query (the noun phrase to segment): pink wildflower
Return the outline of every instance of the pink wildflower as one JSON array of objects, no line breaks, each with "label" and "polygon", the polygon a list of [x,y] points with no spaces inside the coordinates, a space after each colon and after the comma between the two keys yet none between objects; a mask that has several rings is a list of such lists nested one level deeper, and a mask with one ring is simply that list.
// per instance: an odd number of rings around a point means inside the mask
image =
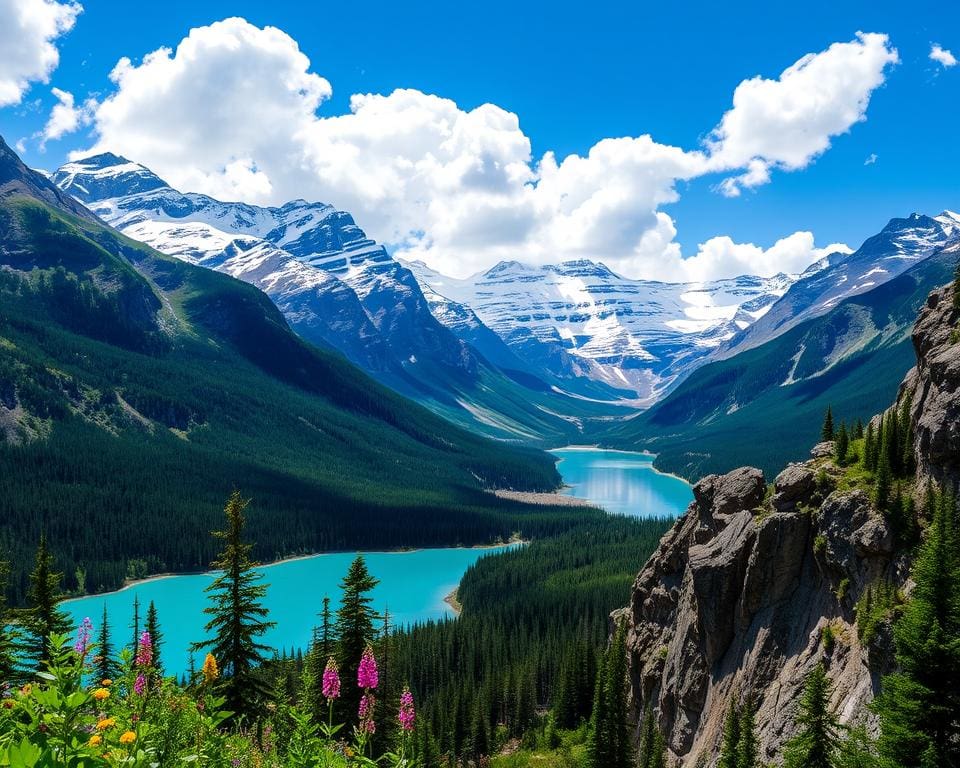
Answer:
[{"label": "pink wildflower", "polygon": [[372,694],[366,693],[362,696],[360,703],[358,713],[360,720],[360,731],[370,734],[375,733],[375,724],[373,718],[375,703],[375,698]]},{"label": "pink wildflower", "polygon": [[93,627],[90,617],[85,617],[78,626],[77,639],[73,649],[82,657],[85,657],[89,646],[89,641]]},{"label": "pink wildflower", "polygon": [[409,731],[413,730],[416,716],[415,712],[413,695],[409,688],[405,686],[400,698],[400,705],[398,715],[398,720],[403,731]]},{"label": "pink wildflower", "polygon": [[358,669],[358,687],[365,689],[375,689],[378,684],[378,670],[376,661],[371,647],[367,646],[361,659]]},{"label": "pink wildflower", "polygon": [[339,698],[341,683],[336,662],[330,657],[323,672],[322,683],[322,692],[324,697],[329,701]]},{"label": "pink wildflower", "polygon": [[153,656],[152,644],[152,640],[148,631],[144,631],[141,635],[139,639],[135,662],[137,666],[143,667],[147,667],[151,665]]},{"label": "pink wildflower", "polygon": [[134,692],[138,695],[142,696],[146,688],[146,678],[142,673],[138,673],[134,685]]}]

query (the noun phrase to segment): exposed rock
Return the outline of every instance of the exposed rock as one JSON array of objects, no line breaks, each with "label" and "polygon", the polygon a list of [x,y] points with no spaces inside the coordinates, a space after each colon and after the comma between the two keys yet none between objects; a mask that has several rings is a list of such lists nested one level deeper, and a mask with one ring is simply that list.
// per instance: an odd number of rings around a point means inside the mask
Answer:
[{"label": "exposed rock", "polygon": [[815,489],[816,477],[814,471],[804,464],[792,464],[780,473],[775,480],[772,502],[774,509],[783,512],[795,509],[799,501],[810,497]]},{"label": "exposed rock", "polygon": [[810,454],[813,459],[825,458],[832,458],[835,452],[835,443],[832,441],[825,441],[817,444],[811,449]]}]

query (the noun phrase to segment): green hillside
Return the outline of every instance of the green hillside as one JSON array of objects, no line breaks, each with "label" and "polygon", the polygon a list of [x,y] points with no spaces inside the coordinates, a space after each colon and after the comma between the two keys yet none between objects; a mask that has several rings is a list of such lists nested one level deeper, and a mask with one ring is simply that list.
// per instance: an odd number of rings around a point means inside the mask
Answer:
[{"label": "green hillside", "polygon": [[581,511],[532,508],[496,499],[484,487],[548,490],[560,482],[551,456],[536,450],[504,445],[474,436],[380,386],[337,355],[315,349],[294,335],[266,296],[246,283],[169,258],[122,236],[79,211],[69,212],[52,200],[40,200],[31,187],[45,180],[24,168],[4,145],[0,154],[0,466],[0,544],[15,565],[13,598],[23,596],[26,567],[42,529],[46,529],[71,588],[114,587],[128,574],[206,567],[212,554],[208,533],[217,523],[225,496],[235,487],[257,500],[251,527],[261,559],[305,551],[484,542],[516,532],[539,533],[563,527]]},{"label": "green hillside", "polygon": [[620,448],[643,448],[658,453],[656,466],[691,479],[745,465],[760,467],[770,479],[788,462],[803,459],[818,437],[823,414],[829,404],[839,420],[867,419],[884,409],[895,396],[899,383],[916,361],[910,335],[918,310],[932,289],[951,280],[958,256],[956,247],[939,251],[895,279],[844,302],[826,314],[802,324],[760,346],[700,368],[660,403],[635,418],[619,423],[598,436],[603,443]]}]

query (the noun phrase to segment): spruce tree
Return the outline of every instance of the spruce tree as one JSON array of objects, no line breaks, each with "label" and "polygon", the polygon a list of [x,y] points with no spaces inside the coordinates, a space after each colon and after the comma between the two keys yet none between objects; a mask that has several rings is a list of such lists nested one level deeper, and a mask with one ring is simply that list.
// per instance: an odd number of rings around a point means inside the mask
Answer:
[{"label": "spruce tree", "polygon": [[862,420],[858,418],[853,429],[852,438],[855,440],[864,439],[864,426]]},{"label": "spruce tree", "polygon": [[879,746],[882,757],[901,768],[926,768],[927,764],[949,768],[960,765],[960,560],[955,501],[950,492],[940,494],[933,520],[911,571],[915,586],[894,631],[898,670],[883,678],[881,692],[874,706],[880,718],[881,732]]},{"label": "spruce tree", "polygon": [[717,768],[738,768],[738,763],[740,743],[740,720],[735,703],[735,697],[731,696],[724,724],[720,755]]},{"label": "spruce tree", "polygon": [[876,447],[876,442],[873,425],[871,420],[867,425],[864,435],[864,447],[862,460],[863,468],[872,471],[875,469]]},{"label": "spruce tree", "polygon": [[912,400],[912,393],[908,392],[904,398],[900,411],[898,428],[899,434],[899,465],[901,473],[906,476],[912,474],[915,469],[915,460],[913,448],[913,430],[911,418]]},{"label": "spruce tree", "polygon": [[756,732],[756,705],[752,696],[748,696],[744,702],[740,714],[739,727],[739,741],[737,751],[737,757],[736,768],[757,768],[759,761],[759,750]]},{"label": "spruce tree", "polygon": [[832,441],[834,438],[834,428],[832,410],[831,406],[828,406],[826,410],[821,432],[821,441]]},{"label": "spruce tree", "polygon": [[892,473],[888,456],[886,453],[881,453],[876,473],[876,480],[874,494],[874,500],[878,509],[882,511],[887,511],[889,503],[892,480]]},{"label": "spruce tree", "polygon": [[363,652],[374,639],[374,621],[378,617],[372,606],[371,592],[380,582],[369,573],[363,555],[357,555],[340,585],[342,592],[341,604],[337,611],[336,630],[338,641],[338,653],[342,683],[341,696],[342,705],[348,722],[354,724],[362,692],[357,688],[357,672]]},{"label": "spruce tree", "polygon": [[839,725],[836,717],[829,709],[831,686],[822,662],[808,675],[800,702],[796,722],[799,727],[798,734],[786,743],[784,749],[784,768],[834,768],[834,760],[839,741],[838,733]]},{"label": "spruce tree", "polygon": [[0,681],[10,681],[15,677],[16,669],[17,639],[16,632],[11,620],[10,612],[7,605],[6,596],[9,583],[10,565],[6,560],[0,560]]},{"label": "spruce tree", "polygon": [[205,590],[211,597],[211,604],[203,611],[211,617],[204,629],[211,638],[193,645],[194,650],[210,649],[220,669],[220,685],[229,711],[241,716],[254,714],[259,701],[269,696],[270,687],[258,668],[265,660],[270,649],[258,640],[274,623],[267,621],[268,609],[262,604],[267,590],[255,570],[256,564],[250,558],[252,546],[243,539],[245,523],[244,512],[249,502],[234,491],[225,507],[226,526],[224,530],[214,532],[214,536],[223,542],[223,548],[212,566],[222,572]]},{"label": "spruce tree", "polygon": [[96,673],[99,679],[112,679],[118,674],[118,665],[114,657],[114,650],[111,635],[106,604],[104,602],[101,622],[98,634],[97,647],[97,654],[95,658]]},{"label": "spruce tree", "polygon": [[138,649],[141,632],[140,607],[139,598],[137,593],[134,594],[133,611],[130,627],[132,634],[132,638],[130,646],[131,660],[135,657]]},{"label": "spruce tree", "polygon": [[146,631],[150,634],[153,652],[152,663],[154,670],[162,676],[163,668],[161,657],[161,647],[163,643],[163,636],[159,626],[157,611],[153,600],[151,600],[147,610],[146,621]]},{"label": "spruce tree", "polygon": [[655,721],[652,710],[648,710],[642,722],[639,744],[639,768],[664,768],[666,759],[666,748],[663,737]]},{"label": "spruce tree", "polygon": [[633,752],[627,719],[628,713],[626,634],[625,624],[621,623],[616,630],[613,640],[604,655],[601,667],[603,672],[598,672],[590,737],[588,741],[588,759],[591,768],[627,768],[632,765]]},{"label": "spruce tree", "polygon": [[841,422],[839,429],[836,436],[835,447],[835,456],[838,463],[842,465],[846,462],[849,446],[849,437],[845,423]]},{"label": "spruce tree", "polygon": [[50,658],[50,635],[55,634],[68,634],[71,628],[69,617],[57,606],[62,597],[61,586],[63,574],[54,570],[54,558],[47,545],[46,536],[42,532],[36,554],[27,594],[28,608],[21,613],[20,624],[24,632],[22,657],[35,667],[42,667]]}]

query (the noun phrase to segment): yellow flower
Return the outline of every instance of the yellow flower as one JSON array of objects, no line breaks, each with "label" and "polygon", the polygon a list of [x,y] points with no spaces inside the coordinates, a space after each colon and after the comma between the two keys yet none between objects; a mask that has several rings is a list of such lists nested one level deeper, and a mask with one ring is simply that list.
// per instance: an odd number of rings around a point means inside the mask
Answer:
[{"label": "yellow flower", "polygon": [[210,653],[208,653],[205,658],[202,668],[202,672],[205,684],[212,684],[219,676],[219,671],[215,657]]},{"label": "yellow flower", "polygon": [[97,730],[103,731],[108,729],[112,727],[116,724],[116,718],[112,717],[108,717],[110,718],[101,719],[96,725]]},{"label": "yellow flower", "polygon": [[25,696],[30,694],[32,688],[31,684],[27,683],[28,684],[23,685],[20,690],[21,694]]},{"label": "yellow flower", "polygon": [[136,740],[136,734],[132,731],[127,730],[121,735],[119,739],[119,743],[124,745],[133,744]]},{"label": "yellow flower", "polygon": [[88,741],[88,745],[92,747],[99,746],[102,742],[102,736],[98,734],[93,734]]},{"label": "yellow flower", "polygon": [[104,687],[108,687],[112,685],[112,680],[108,678],[106,678],[101,681],[101,685]]},{"label": "yellow flower", "polygon": [[102,701],[106,699],[110,696],[110,691],[102,687],[95,690],[92,694],[93,698],[98,701]]}]

